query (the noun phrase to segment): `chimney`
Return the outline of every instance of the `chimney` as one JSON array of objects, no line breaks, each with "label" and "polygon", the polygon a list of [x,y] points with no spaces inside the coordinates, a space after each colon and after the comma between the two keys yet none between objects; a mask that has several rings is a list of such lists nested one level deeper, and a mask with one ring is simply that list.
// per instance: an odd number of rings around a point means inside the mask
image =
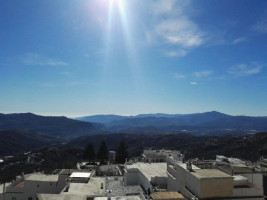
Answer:
[{"label": "chimney", "polygon": [[192,169],[192,165],[191,161],[188,161],[186,164],[186,169],[190,172],[194,171]]}]

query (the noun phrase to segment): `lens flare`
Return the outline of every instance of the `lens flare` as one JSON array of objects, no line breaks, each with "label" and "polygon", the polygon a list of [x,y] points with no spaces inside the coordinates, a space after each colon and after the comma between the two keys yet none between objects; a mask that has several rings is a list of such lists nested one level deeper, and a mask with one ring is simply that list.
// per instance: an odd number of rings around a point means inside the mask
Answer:
[{"label": "lens flare", "polygon": [[[125,48],[125,52],[127,56],[128,62],[127,66],[131,73],[133,84],[136,89],[136,93],[142,93],[140,85],[143,83],[142,76],[142,71],[140,67],[141,65],[137,51],[134,34],[135,30],[131,20],[131,12],[132,8],[128,1],[122,0],[109,0],[109,6],[107,23],[106,43],[105,66],[104,73],[106,79],[111,78],[107,72],[112,69],[106,69],[109,68],[113,53],[114,53],[113,46],[112,47],[115,38],[118,37],[115,32],[114,25],[118,25],[118,21],[120,22],[123,38],[122,42],[124,43]],[[143,94],[138,94],[141,96]]]}]

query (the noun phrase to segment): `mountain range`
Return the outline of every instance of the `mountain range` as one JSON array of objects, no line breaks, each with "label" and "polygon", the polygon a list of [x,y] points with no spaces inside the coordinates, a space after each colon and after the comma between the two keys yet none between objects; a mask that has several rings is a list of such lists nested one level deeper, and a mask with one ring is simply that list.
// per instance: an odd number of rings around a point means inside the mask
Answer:
[{"label": "mountain range", "polygon": [[20,113],[18,114],[0,114],[0,130],[22,130],[33,131],[41,134],[59,138],[68,139],[84,135],[97,134],[105,130],[104,125],[96,123],[84,122],[72,119],[65,117],[51,117],[41,116],[30,113]]},{"label": "mountain range", "polygon": [[149,132],[149,130],[157,132],[176,131],[187,131],[198,134],[202,132],[203,133],[208,133],[213,134],[222,132],[222,130],[226,133],[230,132],[236,133],[237,130],[243,133],[251,133],[256,132],[263,131],[267,130],[267,117],[234,116],[229,115],[214,111],[210,112],[190,114],[166,114],[162,113],[152,114],[143,114],[135,116],[104,115],[98,115],[88,116],[77,118],[79,120],[87,122],[103,123],[109,131],[114,132],[128,132],[132,133],[137,132]]},{"label": "mountain range", "polygon": [[134,134],[139,133],[186,133],[196,135],[240,135],[266,131],[267,129],[267,117],[234,116],[229,115],[214,111],[210,112],[190,114],[166,114],[162,113],[152,114],[142,114],[135,116],[105,115],[99,115],[89,116],[72,119],[65,117],[49,117],[37,115],[30,113],[6,114],[0,114],[0,130],[23,130],[36,132],[45,135],[57,138],[70,140],[70,139],[86,135],[108,134],[115,133],[130,133]]}]

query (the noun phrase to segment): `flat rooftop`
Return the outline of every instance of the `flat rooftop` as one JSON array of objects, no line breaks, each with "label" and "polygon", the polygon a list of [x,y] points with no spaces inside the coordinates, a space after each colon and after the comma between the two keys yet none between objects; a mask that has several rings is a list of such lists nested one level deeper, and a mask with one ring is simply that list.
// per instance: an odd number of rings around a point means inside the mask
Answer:
[{"label": "flat rooftop", "polygon": [[61,170],[60,170],[59,174],[64,175],[71,175],[72,173],[79,172],[91,172],[93,171],[89,171],[86,169],[79,170],[77,169],[63,169]]},{"label": "flat rooftop", "polygon": [[111,171],[109,170],[113,171],[116,171],[118,167],[118,165],[102,165],[100,166],[99,167],[100,171]]},{"label": "flat rooftop", "polygon": [[[68,190],[64,190],[60,193],[63,194],[79,194],[93,196],[105,196],[106,192],[105,182],[105,178],[96,177],[92,177],[88,183],[77,183],[71,182]],[[101,183],[103,183],[103,189],[101,189]]]},{"label": "flat rooftop", "polygon": [[231,178],[233,177],[219,170],[215,169],[197,169],[192,172],[191,173],[196,176],[196,177],[200,179],[205,178]]},{"label": "flat rooftop", "polygon": [[107,200],[109,198],[105,197],[94,197],[94,200]]},{"label": "flat rooftop", "polygon": [[106,188],[106,190],[110,190],[110,196],[125,196],[134,195],[138,195],[143,192],[142,188],[138,185],[134,186],[124,186],[122,179],[123,179],[122,177],[116,178],[112,177],[108,177],[106,183],[107,183]]},{"label": "flat rooftop", "polygon": [[28,174],[24,176],[24,180],[31,181],[49,182],[57,182],[58,180],[58,175],[49,175],[38,173],[34,174]]},{"label": "flat rooftop", "polygon": [[145,163],[137,162],[139,163],[134,163],[130,165],[126,165],[126,169],[138,169],[149,179],[147,180],[151,180],[152,177],[167,177],[167,163]]},{"label": "flat rooftop", "polygon": [[87,196],[86,195],[68,194],[38,194],[38,199],[41,200],[87,200]]},{"label": "flat rooftop", "polygon": [[73,172],[70,176],[70,178],[90,178],[91,173],[81,172]]},{"label": "flat rooftop", "polygon": [[244,165],[242,166],[238,165],[240,166],[234,165],[229,166],[227,165],[222,165],[224,166],[219,166],[219,169],[224,172],[228,174],[232,174],[233,173],[235,174],[250,173],[252,172],[252,167],[250,166],[244,166]]},{"label": "flat rooftop", "polygon": [[115,197],[111,197],[111,200],[141,200],[140,196],[136,196],[138,195],[134,196],[123,196]]},{"label": "flat rooftop", "polygon": [[[177,163],[179,166],[185,169],[186,169],[186,163],[178,162],[180,163]],[[195,170],[200,169],[200,168],[192,164],[192,169]]]},{"label": "flat rooftop", "polygon": [[154,192],[156,193],[152,193],[151,196],[153,200],[186,200],[186,198],[181,194],[177,192]]}]

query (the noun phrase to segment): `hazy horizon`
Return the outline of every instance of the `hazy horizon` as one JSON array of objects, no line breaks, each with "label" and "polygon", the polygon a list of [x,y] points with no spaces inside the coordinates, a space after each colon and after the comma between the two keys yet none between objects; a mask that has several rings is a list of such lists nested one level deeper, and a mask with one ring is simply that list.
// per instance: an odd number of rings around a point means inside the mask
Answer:
[{"label": "hazy horizon", "polygon": [[[160,112],[152,113],[144,113],[130,114],[126,114],[108,113],[97,113],[93,114],[79,113],[81,114],[74,113],[76,114],[68,113],[67,114],[61,113],[43,113],[25,112],[21,112],[24,113],[31,113],[36,115],[45,116],[52,116],[59,117],[64,116],[70,118],[74,118],[72,119],[83,117],[99,115],[115,115],[128,117],[131,116],[135,116],[145,114],[163,114],[172,115],[179,114],[183,115],[190,114],[197,114],[209,112],[214,112],[214,111],[205,111],[203,112],[182,113],[164,113]],[[217,111],[216,110],[215,112],[219,112],[223,114],[234,116],[240,116],[257,117],[267,117],[267,115],[255,115],[237,114],[233,114]],[[20,112],[15,112],[5,113],[1,112],[4,114],[20,114]]]}]

